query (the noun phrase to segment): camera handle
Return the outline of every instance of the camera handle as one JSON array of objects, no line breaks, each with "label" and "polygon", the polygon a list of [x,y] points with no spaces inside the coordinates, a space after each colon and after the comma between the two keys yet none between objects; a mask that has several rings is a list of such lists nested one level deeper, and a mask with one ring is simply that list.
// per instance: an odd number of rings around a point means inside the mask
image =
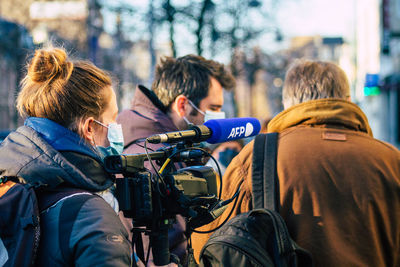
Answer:
[{"label": "camera handle", "polygon": [[167,265],[170,263],[170,259],[169,244],[168,235],[169,221],[165,219],[156,231],[152,231],[150,234],[150,243],[152,247],[153,258],[155,265]]}]

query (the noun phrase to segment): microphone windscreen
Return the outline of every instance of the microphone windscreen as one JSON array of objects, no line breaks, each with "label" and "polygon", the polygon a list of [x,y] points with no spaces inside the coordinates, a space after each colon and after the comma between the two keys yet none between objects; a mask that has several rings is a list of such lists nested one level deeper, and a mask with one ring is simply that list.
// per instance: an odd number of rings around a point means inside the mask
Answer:
[{"label": "microphone windscreen", "polygon": [[239,118],[221,119],[209,120],[203,124],[211,129],[212,133],[211,137],[205,141],[212,144],[224,142],[254,136],[258,134],[261,129],[261,125],[258,119],[250,117],[243,118]]}]

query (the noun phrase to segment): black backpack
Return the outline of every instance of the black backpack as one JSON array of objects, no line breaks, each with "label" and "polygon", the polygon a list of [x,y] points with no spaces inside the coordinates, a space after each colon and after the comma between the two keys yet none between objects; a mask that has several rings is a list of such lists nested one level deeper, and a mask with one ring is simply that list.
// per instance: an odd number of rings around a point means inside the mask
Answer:
[{"label": "black backpack", "polygon": [[[26,183],[21,177],[0,176],[0,209],[1,213],[0,220],[0,266],[34,266],[40,240],[40,212],[45,210],[63,198],[76,193],[87,192],[81,189],[64,187],[53,189],[48,189],[41,185]],[[95,196],[91,194],[84,194],[77,197],[69,198],[62,204],[66,206],[61,215],[60,222],[65,218],[71,218],[68,216],[77,216],[80,208],[86,200]],[[69,250],[68,245],[69,235],[72,229],[72,224],[70,225],[63,225],[63,231],[60,231],[60,241],[61,251],[64,258],[68,257]]]},{"label": "black backpack", "polygon": [[311,254],[305,250],[301,248],[291,239],[284,221],[278,212],[279,202],[279,183],[276,170],[277,143],[278,133],[256,135],[254,144],[252,168],[253,174],[252,180],[253,190],[253,210],[249,212],[238,215],[230,220],[213,234],[209,239],[203,248],[200,254],[200,266],[278,266],[282,267],[289,266],[313,266]]}]

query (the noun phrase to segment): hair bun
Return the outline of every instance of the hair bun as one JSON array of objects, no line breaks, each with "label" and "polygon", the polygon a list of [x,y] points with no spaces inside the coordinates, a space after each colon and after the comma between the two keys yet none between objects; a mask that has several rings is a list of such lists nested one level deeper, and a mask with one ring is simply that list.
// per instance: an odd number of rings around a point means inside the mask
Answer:
[{"label": "hair bun", "polygon": [[67,54],[64,49],[56,48],[49,48],[47,49],[40,49],[36,51],[28,69],[28,75],[32,81],[37,82],[50,82],[55,79],[59,79],[68,80],[68,79],[72,72],[73,66],[72,62],[68,61]]}]

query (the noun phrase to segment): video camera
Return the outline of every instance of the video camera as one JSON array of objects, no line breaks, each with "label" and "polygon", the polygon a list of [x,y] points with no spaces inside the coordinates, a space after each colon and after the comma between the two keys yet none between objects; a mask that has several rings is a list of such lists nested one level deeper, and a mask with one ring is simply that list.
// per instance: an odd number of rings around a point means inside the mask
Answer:
[{"label": "video camera", "polygon": [[[105,168],[109,173],[122,174],[123,178],[116,179],[116,194],[120,208],[126,217],[131,218],[134,226],[133,231],[141,232],[145,231],[149,233],[155,265],[167,265],[170,261],[168,238],[168,230],[173,223],[177,214],[184,216],[187,221],[187,235],[190,236],[191,231],[196,228],[209,223],[222,214],[226,207],[232,200],[222,201],[217,195],[221,192],[222,184],[222,177],[212,167],[200,166],[204,159],[211,156],[209,152],[197,146],[200,142],[204,141],[217,143],[255,135],[260,131],[260,125],[257,119],[251,118],[209,120],[203,125],[192,126],[187,130],[154,135],[146,138],[144,145],[146,152],[141,154],[109,156],[105,158]],[[173,144],[152,152],[148,152],[146,143],[156,143]],[[145,161],[149,162],[155,170],[151,171],[145,168]],[[175,166],[181,162],[188,166],[180,169]],[[161,167],[158,171],[154,165],[153,160]],[[220,179],[219,190],[217,178]],[[214,160],[219,170],[218,162]]]}]

